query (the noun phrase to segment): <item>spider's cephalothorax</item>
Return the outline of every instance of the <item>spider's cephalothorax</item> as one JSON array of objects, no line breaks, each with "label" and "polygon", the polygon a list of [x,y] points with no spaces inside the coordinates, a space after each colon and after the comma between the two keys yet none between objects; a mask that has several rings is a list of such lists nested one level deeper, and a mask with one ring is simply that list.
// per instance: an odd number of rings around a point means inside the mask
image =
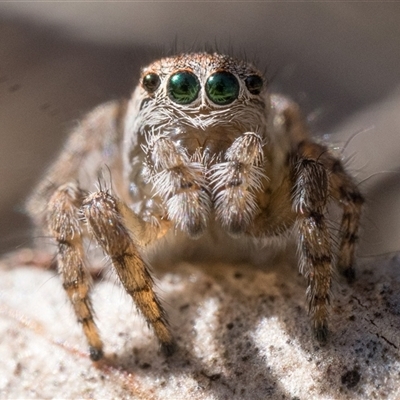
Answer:
[{"label": "spider's cephalothorax", "polygon": [[[171,352],[174,342],[162,307],[153,290],[152,280],[141,254],[147,245],[159,240],[169,231],[182,232],[193,239],[217,229],[233,237],[251,237],[255,242],[295,229],[299,245],[300,270],[308,280],[307,297],[316,335],[321,342],[326,341],[329,297],[333,270],[333,245],[326,222],[328,200],[333,199],[342,207],[341,240],[338,259],[341,272],[350,280],[354,279],[353,257],[363,199],[350,176],[345,172],[341,162],[324,147],[311,139],[297,106],[282,96],[269,94],[265,79],[251,64],[218,54],[195,53],[162,59],[145,68],[130,101],[113,102],[100,106],[88,115],[71,135],[66,147],[28,202],[28,209],[37,225],[53,237],[58,245],[58,267],[66,290],[89,343],[91,359],[96,360],[102,357],[102,343],[95,325],[89,295],[90,278],[85,267],[84,237],[94,237],[112,263],[122,283],[156,333],[164,349]],[[109,168],[114,193],[96,186],[105,166]]]}]

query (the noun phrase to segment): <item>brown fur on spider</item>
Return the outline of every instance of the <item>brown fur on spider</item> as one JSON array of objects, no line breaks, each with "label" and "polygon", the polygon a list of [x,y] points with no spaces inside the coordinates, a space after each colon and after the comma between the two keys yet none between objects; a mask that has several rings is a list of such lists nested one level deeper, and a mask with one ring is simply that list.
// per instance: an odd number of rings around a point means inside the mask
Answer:
[{"label": "brown fur on spider", "polygon": [[[91,360],[99,360],[103,355],[103,345],[94,321],[90,295],[90,277],[83,243],[86,238],[95,240],[110,260],[121,282],[155,332],[164,350],[170,354],[175,346],[165,312],[153,289],[153,281],[143,257],[147,246],[168,236],[172,245],[179,246],[180,232],[191,238],[222,232],[237,240],[249,236],[257,243],[264,243],[265,238],[281,236],[293,229],[297,237],[300,270],[308,282],[307,297],[315,334],[320,342],[325,342],[328,330],[328,312],[335,254],[333,243],[326,221],[327,206],[331,199],[342,208],[338,268],[351,281],[354,277],[353,259],[363,199],[351,176],[346,173],[340,160],[334,157],[326,147],[312,140],[297,106],[282,96],[268,93],[266,80],[251,64],[219,54],[194,53],[161,59],[143,69],[140,82],[129,101],[114,102],[99,106],[86,117],[72,133],[64,149],[29,200],[27,208],[36,225],[56,241],[58,270],[77,317],[88,340]],[[112,191],[98,184],[100,175],[106,165],[112,178]]]}]

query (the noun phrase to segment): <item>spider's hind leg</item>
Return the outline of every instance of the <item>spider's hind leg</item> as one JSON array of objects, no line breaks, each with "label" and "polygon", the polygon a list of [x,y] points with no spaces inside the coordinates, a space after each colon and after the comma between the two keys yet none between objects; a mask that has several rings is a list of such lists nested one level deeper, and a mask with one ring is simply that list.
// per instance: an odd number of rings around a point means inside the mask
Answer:
[{"label": "spider's hind leg", "polygon": [[338,268],[341,274],[345,277],[350,284],[355,280],[354,257],[355,249],[358,237],[358,232],[362,208],[364,199],[351,177],[347,174],[339,160],[333,160],[332,163],[330,179],[332,194],[342,208],[343,212],[340,229],[341,240],[339,253]]},{"label": "spider's hind leg", "polygon": [[336,158],[325,148],[319,144],[305,142],[303,146],[300,146],[300,150],[313,158],[318,160],[325,168],[329,175],[329,193],[343,210],[340,228],[340,244],[338,258],[338,268],[341,274],[345,277],[350,284],[355,280],[354,258],[355,250],[358,238],[358,233],[362,209],[364,203],[364,199],[352,177],[346,172],[340,160]]}]

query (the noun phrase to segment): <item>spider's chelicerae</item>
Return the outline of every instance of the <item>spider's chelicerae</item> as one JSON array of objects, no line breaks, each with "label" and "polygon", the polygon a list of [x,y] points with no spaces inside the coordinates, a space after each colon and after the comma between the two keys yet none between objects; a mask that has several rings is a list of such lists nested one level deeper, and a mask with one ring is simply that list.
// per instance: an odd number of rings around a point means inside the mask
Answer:
[{"label": "spider's chelicerae", "polygon": [[[162,305],[153,290],[152,278],[140,253],[150,244],[161,239],[169,230],[179,247],[179,231],[191,238],[218,233],[240,239],[249,236],[257,243],[295,229],[298,240],[300,270],[308,282],[307,297],[316,337],[322,342],[326,341],[328,310],[333,270],[334,248],[326,220],[327,205],[332,198],[343,210],[340,229],[339,270],[350,280],[354,279],[353,257],[363,199],[352,178],[346,173],[340,160],[334,157],[327,148],[313,141],[296,104],[281,96],[269,93],[265,79],[251,64],[220,54],[195,53],[162,59],[143,69],[140,81],[129,101],[113,102],[99,106],[84,119],[70,136],[65,148],[28,202],[28,209],[37,226],[56,241],[58,268],[63,284],[88,341],[92,361],[103,357],[103,345],[94,321],[90,297],[90,277],[85,266],[84,239],[94,238],[111,262],[125,288],[154,330],[163,348],[170,353],[175,345]],[[96,183],[106,165],[112,178],[112,190],[104,190]]]}]

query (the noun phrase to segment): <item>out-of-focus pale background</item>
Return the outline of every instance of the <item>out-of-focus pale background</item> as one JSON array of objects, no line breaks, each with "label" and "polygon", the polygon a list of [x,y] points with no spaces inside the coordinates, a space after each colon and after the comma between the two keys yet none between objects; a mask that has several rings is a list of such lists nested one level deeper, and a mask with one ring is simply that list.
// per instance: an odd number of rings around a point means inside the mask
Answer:
[{"label": "out-of-focus pale background", "polygon": [[350,170],[357,176],[368,199],[367,215],[363,222],[363,234],[360,246],[360,254],[374,254],[400,249],[400,207],[398,199],[400,191],[400,3],[328,3],[184,2],[132,3],[116,2],[26,3],[0,3],[0,222],[0,251],[11,250],[27,242],[29,236],[28,221],[21,211],[26,196],[59,150],[70,126],[87,111],[103,101],[129,95],[138,77],[139,68],[153,59],[170,52],[176,44],[178,49],[201,49],[206,45],[217,45],[219,49],[254,60],[272,81],[271,88],[289,95],[303,106],[314,133],[342,146],[350,136],[355,135],[344,151]]}]

